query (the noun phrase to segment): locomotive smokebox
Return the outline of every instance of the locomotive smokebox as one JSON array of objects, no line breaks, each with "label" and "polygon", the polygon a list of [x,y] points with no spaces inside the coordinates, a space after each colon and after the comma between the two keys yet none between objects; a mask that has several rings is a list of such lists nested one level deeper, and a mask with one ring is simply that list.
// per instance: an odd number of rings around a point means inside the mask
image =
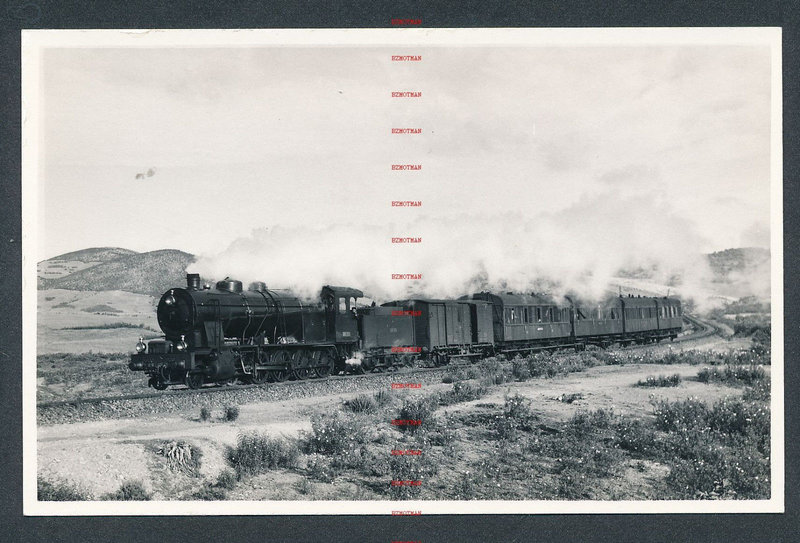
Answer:
[{"label": "locomotive smokebox", "polygon": [[187,274],[186,278],[187,280],[187,288],[190,290],[199,290],[201,286],[200,283],[200,274]]}]

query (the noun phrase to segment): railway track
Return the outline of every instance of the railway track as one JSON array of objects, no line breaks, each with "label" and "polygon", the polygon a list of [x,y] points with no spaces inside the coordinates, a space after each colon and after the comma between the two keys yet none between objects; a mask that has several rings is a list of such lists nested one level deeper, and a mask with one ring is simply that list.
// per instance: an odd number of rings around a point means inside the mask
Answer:
[{"label": "railway track", "polygon": [[[214,386],[197,389],[182,388],[159,392],[150,392],[131,395],[98,397],[37,403],[37,411],[46,410],[52,408],[77,407],[82,405],[101,404],[155,398],[164,398],[190,396],[202,394],[212,394],[266,387],[294,387],[307,383],[320,383],[329,381],[334,382],[339,380],[370,379],[376,376],[386,376],[387,373],[378,372],[356,375],[343,375],[331,376],[324,379],[293,381],[266,384],[247,384]],[[712,324],[701,320],[693,316],[684,314],[683,318],[695,327],[695,332],[677,338],[671,343],[678,343],[697,340],[717,334],[719,330]],[[397,375],[410,376],[436,371],[469,366],[469,363],[451,363],[446,366],[430,368],[402,368],[388,373]],[[630,346],[618,349],[625,352],[651,348],[659,344],[650,343]]]}]

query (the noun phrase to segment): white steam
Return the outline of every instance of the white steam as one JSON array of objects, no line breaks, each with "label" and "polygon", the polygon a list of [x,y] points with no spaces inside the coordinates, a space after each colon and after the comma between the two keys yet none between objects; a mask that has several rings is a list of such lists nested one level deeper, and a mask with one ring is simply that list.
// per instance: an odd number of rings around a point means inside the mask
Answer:
[{"label": "white steam", "polygon": [[[495,209],[484,215],[436,217],[407,213],[403,216],[419,217],[402,223],[392,218],[393,211],[388,209],[386,224],[353,224],[346,214],[315,217],[316,225],[305,228],[274,227],[255,230],[249,237],[237,239],[218,255],[201,256],[191,270],[207,278],[219,279],[228,276],[245,281],[265,281],[269,288],[287,288],[304,298],[315,298],[324,284],[356,287],[380,302],[416,294],[428,297],[455,297],[484,289],[523,292],[546,292],[556,297],[571,292],[593,300],[608,294],[620,269],[646,269],[657,295],[666,295],[667,285],[678,285],[683,296],[703,295],[700,285],[710,282],[709,265],[700,250],[705,241],[690,222],[677,216],[667,203],[657,203],[644,196],[624,199],[608,195],[583,198],[569,209],[555,213],[519,214]],[[392,244],[391,237],[422,237],[422,244]],[[391,279],[393,274],[418,274],[424,275],[421,281]]]}]

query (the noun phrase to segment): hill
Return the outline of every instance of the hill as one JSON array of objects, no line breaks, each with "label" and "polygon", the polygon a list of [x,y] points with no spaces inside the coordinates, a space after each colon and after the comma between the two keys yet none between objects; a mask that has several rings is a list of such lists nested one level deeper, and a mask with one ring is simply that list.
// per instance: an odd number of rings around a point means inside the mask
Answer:
[{"label": "hill", "polygon": [[159,295],[169,288],[185,283],[186,268],[196,259],[193,255],[177,250],[167,249],[141,253],[123,250],[128,254],[123,253],[115,258],[82,268],[60,277],[52,278],[39,278],[39,289],[63,289],[85,291],[121,290],[140,294]]},{"label": "hill", "polygon": [[64,261],[77,261],[85,263],[96,262],[104,262],[118,258],[122,256],[128,256],[138,254],[134,251],[117,247],[101,247],[97,248],[90,248],[63,254],[49,259],[43,262]]},{"label": "hill", "polygon": [[767,249],[751,247],[747,248],[733,248],[709,254],[708,258],[711,269],[717,275],[725,277],[729,275],[733,272],[747,272],[769,264],[770,258],[770,251]]}]

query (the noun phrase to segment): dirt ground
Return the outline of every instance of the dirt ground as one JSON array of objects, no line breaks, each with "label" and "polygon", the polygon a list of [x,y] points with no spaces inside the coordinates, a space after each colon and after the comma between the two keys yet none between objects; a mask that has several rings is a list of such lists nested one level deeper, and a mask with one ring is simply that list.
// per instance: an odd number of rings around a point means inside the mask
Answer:
[{"label": "dirt ground", "polygon": [[[142,481],[147,489],[154,492],[154,499],[175,499],[168,473],[158,467],[154,446],[165,441],[184,440],[204,451],[199,475],[211,481],[224,468],[226,447],[235,443],[238,434],[249,431],[291,436],[311,429],[310,418],[314,412],[334,410],[355,394],[335,394],[325,396],[287,401],[256,403],[240,406],[240,415],[235,422],[224,422],[220,411],[212,413],[211,420],[201,422],[198,410],[137,418],[54,425],[38,428],[37,473],[46,477],[59,477],[76,483],[95,497],[117,490],[124,480],[133,479]],[[615,413],[646,417],[652,413],[652,400],[659,398],[674,400],[697,396],[709,402],[727,395],[741,394],[741,389],[717,384],[699,383],[695,377],[700,367],[685,365],[646,365],[632,364],[621,366],[598,366],[585,371],[551,379],[535,379],[496,386],[480,400],[441,408],[451,413],[471,409],[477,404],[503,404],[505,395],[518,393],[532,399],[532,407],[543,423],[566,420],[579,410],[613,409]],[[286,487],[285,499],[304,499],[292,486],[300,477],[295,474],[278,471],[252,480],[250,489],[245,482],[230,497],[236,499],[259,499],[259,485]],[[669,375],[679,373],[683,380],[679,386],[672,388],[641,388],[632,385],[648,376]],[[729,349],[742,347],[738,341],[711,338],[701,342],[690,342],[677,348]],[[562,395],[581,394],[581,398],[571,403],[561,401]],[[425,387],[424,393],[453,386],[443,384]],[[414,392],[402,390],[393,392],[405,394]]]}]

